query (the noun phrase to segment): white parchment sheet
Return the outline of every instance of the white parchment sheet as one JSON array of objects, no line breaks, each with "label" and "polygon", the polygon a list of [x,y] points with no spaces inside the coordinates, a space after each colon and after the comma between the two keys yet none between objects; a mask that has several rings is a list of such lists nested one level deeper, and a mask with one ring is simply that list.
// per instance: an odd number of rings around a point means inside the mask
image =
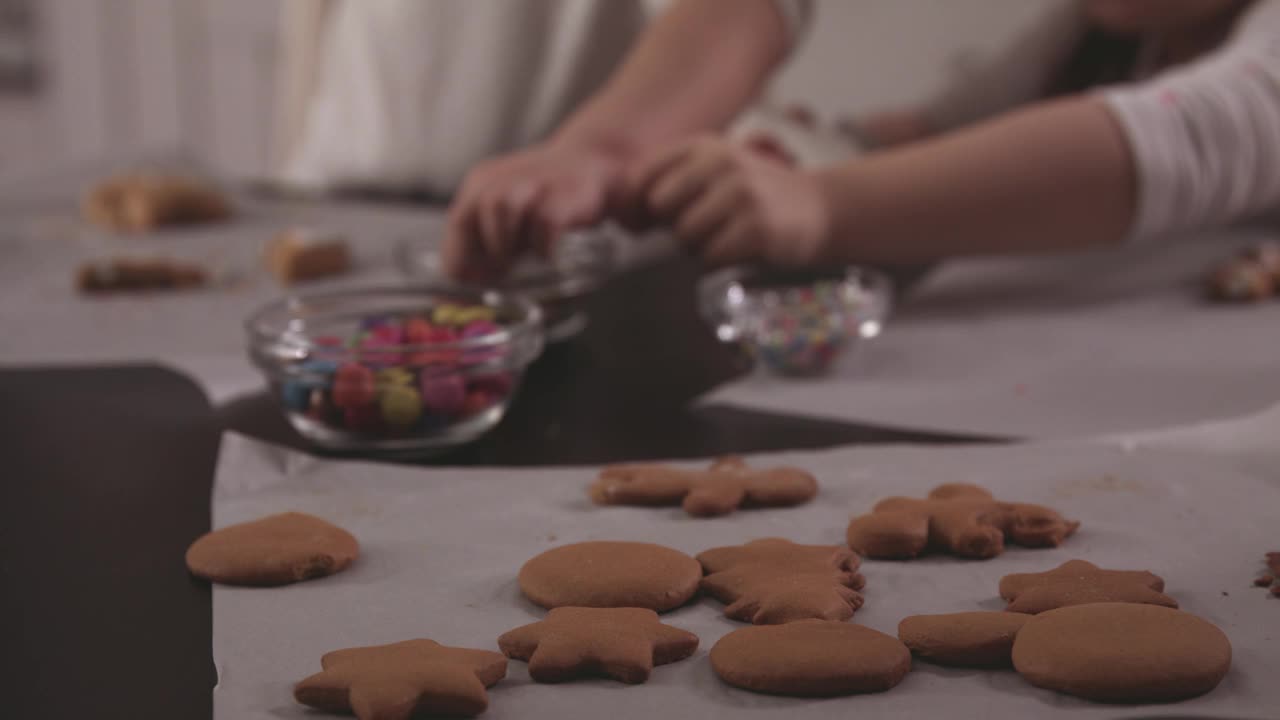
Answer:
[{"label": "white parchment sheet", "polygon": [[1249,243],[1280,238],[1280,231],[1262,228],[1203,235],[1168,242],[1062,257],[957,261],[938,268],[897,310],[881,337],[847,356],[831,376],[815,380],[779,379],[758,373],[712,391],[703,402],[910,428],[1027,438],[1085,437],[1173,426],[1244,416],[1280,400],[1280,304],[1220,307],[1203,301],[1200,283],[1209,268]]},{"label": "white parchment sheet", "polygon": [[1151,570],[1162,575],[1183,607],[1219,625],[1234,643],[1233,669],[1216,691],[1199,699],[1168,706],[1117,707],[1096,705],[1033,688],[1013,672],[946,669],[919,662],[900,686],[885,694],[822,700],[789,699],[751,694],[722,684],[710,668],[706,652],[722,635],[741,625],[723,618],[720,604],[702,599],[665,616],[665,621],[698,634],[703,644],[690,660],[656,669],[649,683],[635,687],[598,679],[550,686],[530,682],[524,663],[511,662],[507,678],[491,690],[487,718],[560,718],[844,717],[1049,718],[1274,718],[1279,707],[1280,601],[1251,586],[1266,550],[1280,550],[1276,522],[1280,499],[1280,473],[1252,473],[1208,456],[1170,451],[1123,449],[1085,443],[951,448],[896,447],[787,454],[753,459],[757,463],[790,462],[812,470],[823,485],[818,499],[799,508],[740,512],[710,521],[690,519],[678,509],[594,507],[584,493],[597,468],[526,470],[423,468],[321,460],[228,434],[224,439],[213,503],[215,527],[289,509],[326,517],[352,531],[362,543],[362,556],[350,570],[330,578],[274,589],[214,588],[213,652],[220,679],[214,694],[215,716],[222,719],[316,717],[292,701],[291,684],[319,669],[319,656],[332,649],[426,637],[448,644],[494,649],[501,632],[538,619],[543,613],[521,597],[514,578],[523,561],[558,544],[595,539],[655,541],[689,553],[766,536],[781,536],[807,543],[841,543],[848,518],[888,494],[920,495],[941,482],[973,481],[991,488],[1000,498],[1045,503],[1084,523],[1079,533],[1058,550],[1011,550],[991,562],[931,558],[905,563],[867,562],[867,603],[853,621],[890,633],[906,614],[1002,608],[996,592],[998,578],[1010,572],[1041,571],[1076,557],[1108,567]]}]

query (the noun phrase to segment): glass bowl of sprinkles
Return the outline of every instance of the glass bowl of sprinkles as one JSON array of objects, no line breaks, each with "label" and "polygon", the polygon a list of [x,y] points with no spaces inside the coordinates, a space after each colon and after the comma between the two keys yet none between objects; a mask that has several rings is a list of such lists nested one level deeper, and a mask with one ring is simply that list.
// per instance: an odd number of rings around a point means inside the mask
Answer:
[{"label": "glass bowl of sprinkles", "polygon": [[385,288],[291,296],[263,307],[246,321],[250,358],[267,378],[271,390],[291,425],[305,438],[323,449],[371,453],[436,451],[473,441],[498,424],[518,389],[526,367],[541,354],[544,342],[541,309],[532,301],[518,294],[426,286]]},{"label": "glass bowl of sprinkles", "polygon": [[741,345],[765,369],[780,376],[809,377],[826,374],[843,354],[862,341],[880,335],[892,306],[892,285],[887,276],[868,268],[848,267],[830,271],[787,273],[740,267],[720,271],[704,278],[699,287],[700,311],[722,342]]}]

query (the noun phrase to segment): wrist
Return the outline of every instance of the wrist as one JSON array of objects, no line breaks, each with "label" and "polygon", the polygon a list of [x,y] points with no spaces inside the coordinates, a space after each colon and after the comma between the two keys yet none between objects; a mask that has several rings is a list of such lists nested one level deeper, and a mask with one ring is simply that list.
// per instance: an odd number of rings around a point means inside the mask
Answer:
[{"label": "wrist", "polygon": [[581,128],[576,128],[571,124],[553,134],[546,143],[551,147],[564,150],[572,153],[589,155],[605,161],[625,165],[639,154],[638,144],[625,133]]},{"label": "wrist", "polygon": [[834,180],[830,172],[826,170],[805,171],[812,188],[818,218],[815,235],[810,253],[811,257],[810,262],[815,265],[829,264],[839,261],[835,238],[837,234],[838,214],[838,203]]}]

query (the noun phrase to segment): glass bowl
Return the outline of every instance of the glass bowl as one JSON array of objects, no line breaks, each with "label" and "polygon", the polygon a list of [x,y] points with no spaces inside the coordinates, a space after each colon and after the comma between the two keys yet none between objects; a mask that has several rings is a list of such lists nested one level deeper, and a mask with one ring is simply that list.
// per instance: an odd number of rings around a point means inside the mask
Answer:
[{"label": "glass bowl", "polygon": [[366,452],[396,452],[440,449],[471,442],[499,423],[519,386],[524,370],[541,352],[543,345],[542,312],[534,302],[517,294],[435,287],[402,287],[291,296],[262,308],[246,322],[250,358],[264,373],[289,422],[307,439],[325,449]]},{"label": "glass bowl", "polygon": [[780,273],[740,267],[724,270],[705,277],[699,285],[700,311],[722,342],[739,344],[770,372],[787,376],[815,376],[827,373],[838,358],[861,341],[879,336],[888,317],[892,302],[891,281],[883,274],[866,268],[850,267],[830,271],[803,273]]},{"label": "glass bowl", "polygon": [[[549,259],[524,257],[498,286],[500,290],[523,294],[538,303],[543,309],[547,341],[557,342],[574,337],[586,327],[588,319],[584,307],[584,299],[599,287],[614,273],[617,263],[617,237],[610,226],[568,233],[557,243],[555,251]],[[474,290],[478,288],[456,284],[444,274],[437,240],[427,238],[409,238],[400,243],[396,251],[398,263],[407,276],[441,286]]]}]

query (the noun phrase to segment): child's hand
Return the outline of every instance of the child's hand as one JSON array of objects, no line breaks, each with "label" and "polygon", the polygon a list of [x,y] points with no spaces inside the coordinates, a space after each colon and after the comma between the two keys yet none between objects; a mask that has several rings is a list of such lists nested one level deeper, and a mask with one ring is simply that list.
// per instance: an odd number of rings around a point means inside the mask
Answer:
[{"label": "child's hand", "polygon": [[653,223],[670,227],[684,248],[713,266],[757,260],[783,267],[798,267],[818,262],[827,239],[830,212],[816,178],[764,153],[710,136],[684,142],[662,153],[642,168],[634,185],[635,198]]},{"label": "child's hand", "polygon": [[488,282],[501,278],[519,256],[531,252],[546,255],[563,232],[597,223],[605,217],[610,194],[620,187],[624,177],[624,165],[620,157],[587,146],[549,143],[482,163],[470,172],[450,207],[447,232],[442,252],[446,273],[453,278],[476,282]]}]

